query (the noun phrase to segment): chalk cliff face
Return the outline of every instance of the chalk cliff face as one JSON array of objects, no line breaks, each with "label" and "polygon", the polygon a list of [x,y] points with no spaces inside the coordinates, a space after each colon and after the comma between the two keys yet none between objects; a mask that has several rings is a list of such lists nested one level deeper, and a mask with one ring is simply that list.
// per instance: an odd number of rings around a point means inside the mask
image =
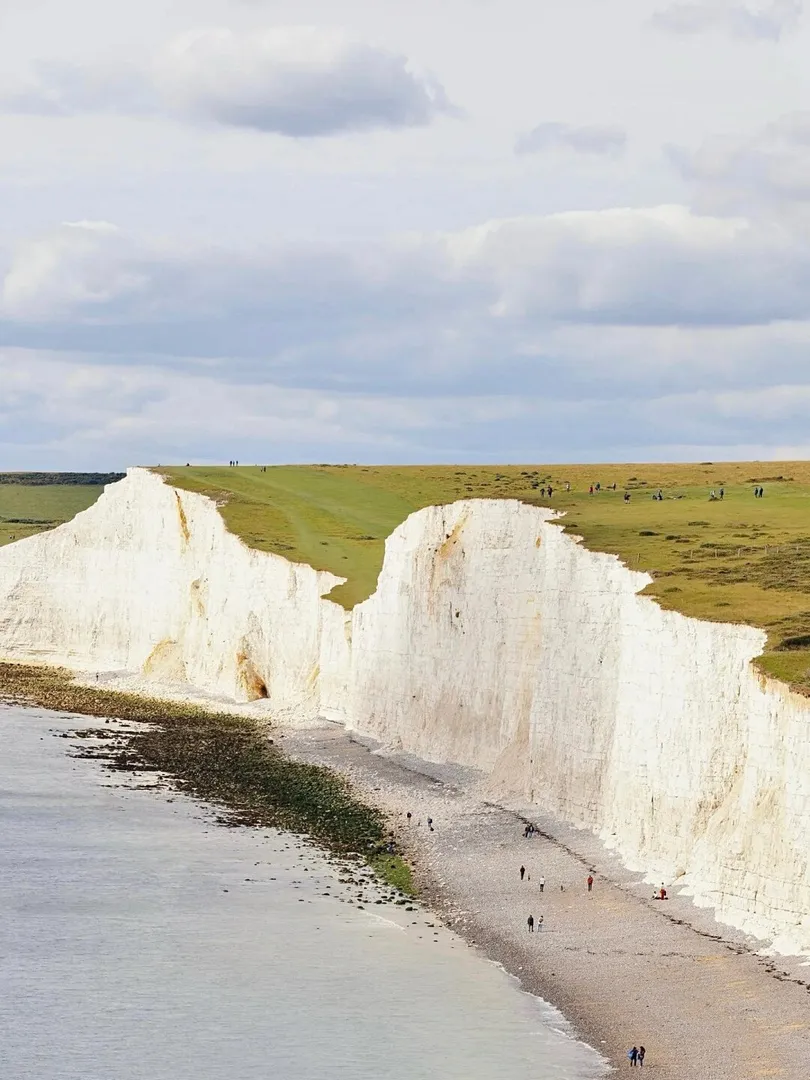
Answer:
[{"label": "chalk cliff face", "polygon": [[243,701],[266,697],[270,711],[287,720],[318,715],[324,623],[330,623],[328,661],[343,671],[347,665],[344,611],[319,599],[342,579],[271,554],[253,551],[228,532],[214,503],[202,496],[176,490],[146,470],[133,469],[124,481],[107,487],[97,503],[60,528],[0,549],[0,656],[68,666],[79,671],[138,672],[159,693],[161,685],[190,686],[211,696]]},{"label": "chalk cliff face", "polygon": [[466,501],[416,512],[390,536],[376,593],[349,615],[323,596],[341,579],[249,548],[228,533],[214,504],[201,496],[175,490],[147,471],[134,470],[68,525],[0,550],[0,656],[130,674],[153,693],[193,691],[224,699],[260,702],[272,715],[293,723],[324,716],[434,760],[450,760],[488,770],[495,788],[523,796],[574,823],[593,829],[633,867],[683,886],[723,920],[769,940],[784,952],[810,948],[810,703],[756,674],[749,664],[765,643],[761,630],[687,619],[637,595],[649,579],[624,567],[616,557],[588,552],[551,522],[551,512],[508,501]]}]

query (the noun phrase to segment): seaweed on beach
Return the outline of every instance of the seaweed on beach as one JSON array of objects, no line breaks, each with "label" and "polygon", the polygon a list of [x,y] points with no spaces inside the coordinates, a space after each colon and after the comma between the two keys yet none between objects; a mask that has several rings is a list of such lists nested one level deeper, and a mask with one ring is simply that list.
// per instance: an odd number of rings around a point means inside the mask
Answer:
[{"label": "seaweed on beach", "polygon": [[137,724],[113,736],[109,728],[75,730],[72,736],[99,742],[81,751],[79,756],[92,757],[114,770],[169,773],[180,790],[228,811],[220,820],[228,824],[273,827],[307,835],[335,854],[365,858],[387,881],[410,892],[410,869],[398,855],[384,855],[386,823],[382,812],[358,799],[345,779],[326,767],[295,761],[285,756],[261,723],[254,718],[211,712],[194,705],[160,701],[131,694],[77,685],[68,670],[0,663],[0,699],[13,703]]}]

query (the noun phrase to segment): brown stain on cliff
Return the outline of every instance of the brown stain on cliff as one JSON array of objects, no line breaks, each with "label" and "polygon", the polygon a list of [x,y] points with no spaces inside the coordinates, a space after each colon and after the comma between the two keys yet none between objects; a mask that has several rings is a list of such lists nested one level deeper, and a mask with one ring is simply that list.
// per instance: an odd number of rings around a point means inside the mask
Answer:
[{"label": "brown stain on cliff", "polygon": [[427,600],[428,610],[432,615],[435,611],[436,600],[447,599],[446,589],[452,589],[456,583],[452,569],[452,557],[457,554],[461,533],[467,521],[468,513],[465,511],[437,548],[431,559],[429,583]]},{"label": "brown stain on cliff", "polygon": [[175,681],[185,681],[187,677],[186,669],[179,643],[173,639],[164,639],[156,644],[144,662],[141,669],[144,675],[167,679]]},{"label": "brown stain on cliff", "polygon": [[256,669],[247,653],[241,650],[236,656],[238,683],[245,693],[247,700],[251,701],[269,697],[266,684]]},{"label": "brown stain on cliff", "polygon": [[437,560],[443,560],[449,557],[453,552],[453,550],[468,519],[468,513],[464,512],[438,549],[437,554]]},{"label": "brown stain on cliff", "polygon": [[184,547],[187,547],[190,541],[190,531],[188,525],[187,519],[179,493],[175,491],[180,527],[184,542]]},{"label": "brown stain on cliff", "polygon": [[201,618],[205,617],[206,611],[202,596],[202,580],[198,578],[191,582],[190,591],[190,597],[197,616]]}]

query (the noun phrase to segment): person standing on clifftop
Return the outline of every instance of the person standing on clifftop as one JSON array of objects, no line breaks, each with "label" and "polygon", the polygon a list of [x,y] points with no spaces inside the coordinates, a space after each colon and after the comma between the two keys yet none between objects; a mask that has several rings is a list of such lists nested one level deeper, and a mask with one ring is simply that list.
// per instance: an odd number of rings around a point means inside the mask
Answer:
[{"label": "person standing on clifftop", "polygon": [[594,880],[592,874],[589,874],[587,881],[587,885],[588,893],[592,891]]},{"label": "person standing on clifftop", "polygon": [[534,931],[534,919],[532,915],[529,915],[527,921],[528,931],[533,934]]}]

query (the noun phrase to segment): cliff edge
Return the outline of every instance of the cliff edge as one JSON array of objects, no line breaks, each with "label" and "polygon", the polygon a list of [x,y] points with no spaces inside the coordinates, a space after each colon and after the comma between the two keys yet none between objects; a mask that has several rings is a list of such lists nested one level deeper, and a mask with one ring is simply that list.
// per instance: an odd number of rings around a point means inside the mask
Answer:
[{"label": "cliff edge", "polygon": [[704,622],[664,610],[638,592],[651,580],[609,555],[589,552],[553,523],[553,512],[509,500],[469,500],[415,512],[389,537],[376,593],[349,612],[324,597],[341,578],[246,546],[227,530],[215,504],[205,496],[173,488],[147,470],[133,469],[88,509],[63,526],[0,550],[0,656],[9,660],[63,665],[84,673],[103,671],[137,679],[153,693],[188,693],[247,703],[286,723],[309,723],[323,716],[432,760],[449,760],[486,770],[496,790],[518,793],[574,824],[592,829],[632,867],[681,887],[728,922],[788,952],[810,951],[810,702],[754,672],[750,662],[762,649],[766,634],[750,627]]}]

